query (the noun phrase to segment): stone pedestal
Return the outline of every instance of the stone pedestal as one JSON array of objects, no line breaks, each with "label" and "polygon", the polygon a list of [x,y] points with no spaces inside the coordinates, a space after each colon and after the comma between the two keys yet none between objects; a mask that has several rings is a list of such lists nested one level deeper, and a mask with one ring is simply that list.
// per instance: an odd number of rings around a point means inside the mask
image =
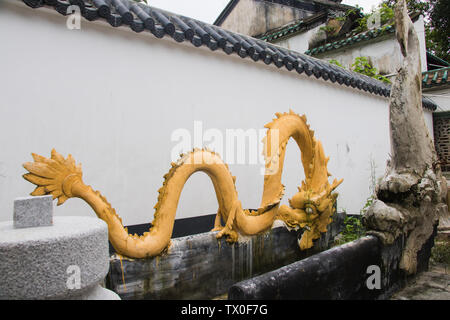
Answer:
[{"label": "stone pedestal", "polygon": [[108,272],[109,266],[108,227],[101,219],[90,217],[54,217],[48,211],[54,208],[48,204],[52,196],[35,198],[20,198],[15,201],[15,221],[0,222],[0,299],[120,299],[118,295],[111,291],[99,286]]}]

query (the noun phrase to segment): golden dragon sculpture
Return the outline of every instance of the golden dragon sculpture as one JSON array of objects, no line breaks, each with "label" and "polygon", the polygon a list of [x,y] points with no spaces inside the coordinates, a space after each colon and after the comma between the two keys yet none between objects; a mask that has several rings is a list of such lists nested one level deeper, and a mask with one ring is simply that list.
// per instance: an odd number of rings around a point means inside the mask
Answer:
[{"label": "golden dragon sculpture", "polygon": [[[322,232],[327,232],[327,227],[335,210],[334,205],[337,194],[332,192],[342,181],[335,180],[329,185],[327,166],[329,158],[325,158],[322,144],[314,138],[314,132],[310,130],[304,115],[300,116],[291,111],[287,113],[276,113],[277,118],[265,126],[268,130],[264,142],[265,167],[264,186],[261,204],[258,210],[243,209],[235,186],[235,179],[230,172],[227,165],[215,152],[205,149],[195,149],[187,154],[183,154],[164,177],[163,185],[160,189],[151,229],[141,236],[129,234],[115,210],[102,195],[83,182],[81,164],[76,165],[70,153],[66,159],[53,149],[50,159],[33,153],[34,162],[28,162],[23,165],[29,172],[22,176],[38,187],[30,194],[35,196],[51,194],[59,206],[68,199],[75,197],[82,199],[90,205],[100,219],[104,220],[108,225],[109,239],[117,253],[132,258],[143,258],[157,255],[164,251],[170,244],[178,202],[185,183],[193,173],[201,171],[207,174],[212,181],[218,203],[218,210],[213,231],[218,231],[217,238],[226,236],[229,243],[237,241],[239,234],[252,235],[260,233],[270,228],[276,218],[284,221],[289,228],[305,228],[299,243],[300,249],[310,248],[313,244],[313,240],[318,239]],[[290,206],[279,205],[285,189],[281,182],[286,146],[290,138],[294,139],[301,150],[301,159],[306,177],[298,191],[289,201]],[[225,226],[221,226],[221,221],[225,222]]]}]

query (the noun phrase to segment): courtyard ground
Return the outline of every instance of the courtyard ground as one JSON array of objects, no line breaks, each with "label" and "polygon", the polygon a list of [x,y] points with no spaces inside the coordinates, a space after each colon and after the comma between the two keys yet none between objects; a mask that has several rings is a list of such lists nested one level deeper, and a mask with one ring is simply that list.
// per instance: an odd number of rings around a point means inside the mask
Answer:
[{"label": "courtyard ground", "polygon": [[393,295],[391,300],[450,300],[450,218],[441,219],[438,231],[438,235],[435,242],[435,246],[433,247],[429,270],[418,275],[414,279],[410,281],[406,287]]}]

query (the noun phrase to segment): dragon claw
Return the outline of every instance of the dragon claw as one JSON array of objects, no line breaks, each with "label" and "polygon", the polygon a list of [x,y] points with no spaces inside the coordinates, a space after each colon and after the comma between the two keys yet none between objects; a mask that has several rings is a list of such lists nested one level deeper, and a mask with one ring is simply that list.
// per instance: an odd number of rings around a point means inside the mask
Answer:
[{"label": "dragon claw", "polygon": [[224,227],[222,226],[218,226],[220,227],[215,227],[209,231],[213,232],[218,231],[222,231]]},{"label": "dragon claw", "polygon": [[229,243],[233,243],[237,241],[238,239],[238,234],[237,232],[233,230],[228,228],[229,227],[224,227],[216,236],[217,239],[219,239],[223,237],[224,236],[226,236],[226,241]]}]

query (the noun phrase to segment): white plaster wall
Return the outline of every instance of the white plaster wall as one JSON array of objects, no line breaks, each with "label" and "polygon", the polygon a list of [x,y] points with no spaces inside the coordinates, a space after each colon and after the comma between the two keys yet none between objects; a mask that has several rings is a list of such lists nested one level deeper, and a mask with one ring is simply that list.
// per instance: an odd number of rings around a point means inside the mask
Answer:
[{"label": "white plaster wall", "polygon": [[416,32],[418,36],[420,48],[420,55],[422,72],[427,71],[426,49],[426,47],[425,28],[423,16],[420,16],[414,23],[414,27]]},{"label": "white plaster wall", "polygon": [[402,56],[394,36],[392,35],[380,41],[367,42],[362,45],[345,47],[344,49],[328,51],[317,56],[319,58],[328,61],[334,59],[338,61],[347,69],[351,69],[351,66],[357,57],[369,57],[371,63],[381,74],[391,74],[396,73],[397,68],[401,65]]},{"label": "white plaster wall", "polygon": [[436,110],[437,112],[442,111],[449,111],[450,109],[450,87],[445,87],[447,88],[439,88],[430,90],[430,89],[424,91],[424,96],[425,96],[434,101],[438,106],[438,110]]},{"label": "white plaster wall", "polygon": [[316,34],[325,23],[324,23],[307,31],[286,39],[275,43],[278,45],[298,52],[303,53],[308,50],[308,42],[312,36]]},{"label": "white plaster wall", "polygon": [[433,120],[433,116],[431,111],[427,110],[424,109],[424,117],[425,123],[429,131],[431,138],[434,140]]},{"label": "white plaster wall", "polygon": [[[172,148],[177,144],[170,139],[175,129],[184,128],[192,131],[196,120],[203,121],[203,129],[216,128],[222,131],[235,128],[258,130],[273,118],[275,112],[292,110],[306,115],[317,136],[323,143],[325,153],[330,156],[329,169],[333,177],[346,179],[339,189],[338,206],[353,214],[359,212],[369,194],[370,160],[375,162],[378,176],[382,175],[389,150],[388,112],[387,99],[264,65],[253,61],[176,43],[172,40],[160,40],[145,32],[138,34],[123,28],[117,29],[101,22],[82,21],[82,30],[67,30],[64,17],[45,9],[32,10],[19,1],[5,0],[0,2],[0,89],[0,221],[12,219],[13,199],[27,194],[35,188],[20,176],[26,172],[20,164],[31,160],[31,151],[48,157],[53,147],[65,156],[70,152],[83,165],[84,181],[103,193],[124,219],[124,225],[150,222],[153,218],[153,208],[165,174],[170,167]],[[187,182],[180,200],[177,218],[215,213],[217,206],[212,184],[205,174],[196,174]],[[230,169],[237,178],[237,190],[244,207],[257,208],[262,194],[263,177],[260,173],[261,165],[231,165]],[[303,177],[298,151],[291,141],[288,148],[283,181],[287,188],[284,203],[294,194]],[[92,209],[79,199],[71,199],[56,210],[56,215],[93,215]]]}]

